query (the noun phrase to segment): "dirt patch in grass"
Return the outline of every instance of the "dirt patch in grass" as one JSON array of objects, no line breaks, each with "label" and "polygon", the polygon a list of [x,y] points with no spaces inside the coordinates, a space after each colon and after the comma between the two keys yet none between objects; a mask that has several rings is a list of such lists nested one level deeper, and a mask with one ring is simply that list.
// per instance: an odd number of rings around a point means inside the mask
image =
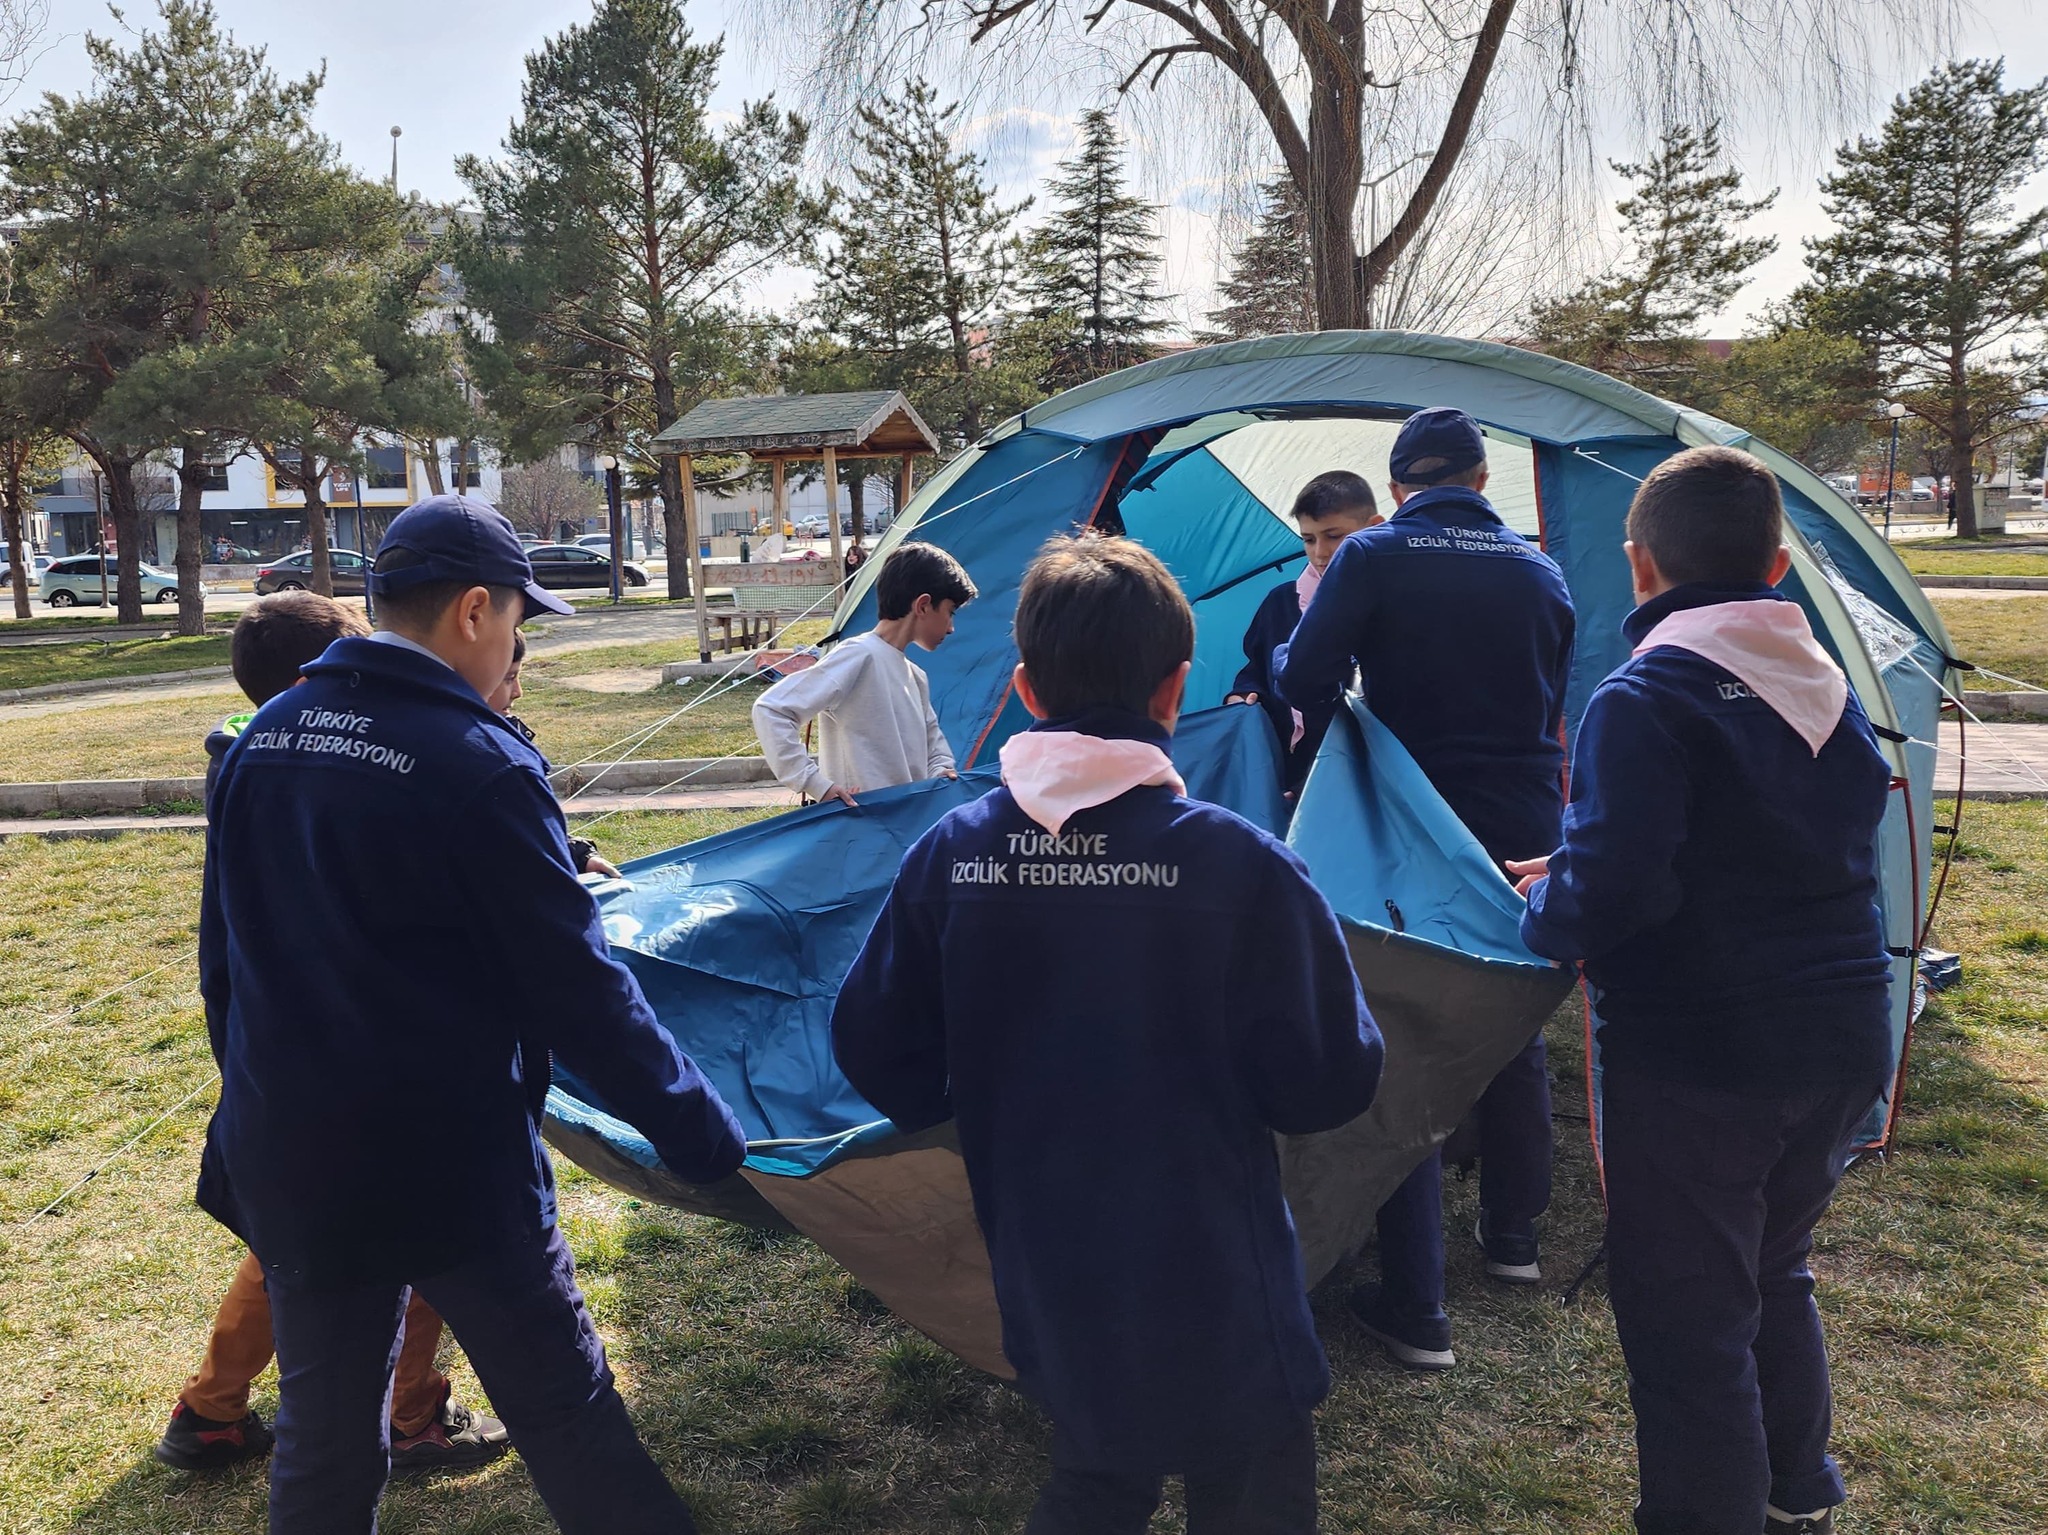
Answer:
[{"label": "dirt patch in grass", "polygon": [[[114,1535],[262,1527],[261,1471],[199,1481],[157,1467],[148,1454],[237,1257],[235,1243],[190,1205],[209,1089],[46,1221],[21,1219],[212,1073],[188,961],[199,861],[196,839],[131,838],[107,843],[0,843],[0,1317],[0,1528],[29,1535]],[[1819,1239],[1820,1298],[1836,1361],[1837,1448],[1851,1487],[1842,1535],[2035,1535],[2048,1526],[2048,1341],[2041,1253],[2048,1250],[2048,959],[2031,939],[2048,904],[2048,831],[2036,805],[1973,806],[1936,940],[1964,954],[1965,982],[1937,999],[1923,1023],[1895,1157],[1851,1172]],[[872,1530],[904,1535],[1019,1530],[1045,1466],[1046,1424],[1017,1394],[935,1352],[806,1240],[745,1232],[636,1201],[559,1164],[565,1227],[636,1422],[711,1534]],[[1345,1284],[1372,1272],[1371,1254],[1314,1298],[1336,1385],[1319,1419],[1326,1528],[1352,1535],[1424,1535],[1452,1528],[1520,1535],[1622,1535],[1634,1486],[1626,1381],[1599,1280],[1569,1309],[1557,1292],[1600,1240],[1600,1198],[1584,1136],[1579,1017],[1568,1007],[1551,1023],[1560,1166],[1538,1290],[1491,1286],[1469,1241],[1477,1183],[1450,1180],[1446,1212],[1458,1369],[1427,1379],[1394,1370],[1347,1316]],[[552,1528],[517,1457],[469,1477],[393,1486],[383,1513],[391,1531],[539,1533]],[[608,822],[614,857],[629,858],[740,819],[641,815]],[[167,960],[174,967],[82,1013],[65,1011]],[[447,1359],[465,1401],[483,1398],[451,1344]],[[1182,1529],[1177,1500],[1154,1528]]]},{"label": "dirt patch in grass", "polygon": [[[2048,593],[2022,595],[1991,601],[1946,598],[1938,591],[1930,593],[1949,632],[1958,656],[1973,664],[2038,687],[2048,687]],[[1966,687],[2000,691],[2011,686],[1998,678],[1965,674]]]}]

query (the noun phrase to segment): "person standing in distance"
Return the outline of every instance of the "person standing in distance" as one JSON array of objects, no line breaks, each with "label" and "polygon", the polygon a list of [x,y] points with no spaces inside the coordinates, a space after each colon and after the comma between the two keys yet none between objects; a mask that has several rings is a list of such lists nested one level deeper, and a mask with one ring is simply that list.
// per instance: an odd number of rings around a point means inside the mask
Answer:
[{"label": "person standing in distance", "polygon": [[[506,674],[522,618],[567,607],[538,587],[510,522],[475,499],[437,495],[394,519],[370,573],[379,631],[337,641],[287,690],[257,712],[226,757],[212,795],[200,932],[201,991],[223,1085],[204,1153],[198,1200],[258,1254],[269,1290],[281,1384],[268,1518],[272,1535],[362,1535],[373,1530],[390,1459],[384,1406],[410,1291],[418,1288],[456,1333],[558,1526],[572,1535],[675,1535],[695,1529],[688,1510],[638,1441],[586,1309],[556,1219],[551,1167],[538,1133],[551,1052],[640,1130],[681,1177],[710,1182],[736,1171],[746,1151],[733,1113],[658,1025],[631,974],[610,958],[596,907],[574,874],[563,819],[536,753],[485,700]],[[431,1121],[443,1153],[436,1168],[420,1166],[414,1131]]]},{"label": "person standing in distance", "polygon": [[[1561,712],[1576,631],[1573,605],[1560,570],[1541,550],[1506,527],[1486,497],[1486,443],[1478,424],[1462,411],[1440,407],[1417,412],[1404,423],[1390,452],[1394,517],[1346,538],[1273,668],[1281,693],[1303,715],[1330,707],[1357,668],[1367,705],[1406,748],[1447,804],[1497,864],[1555,846],[1562,815]],[[1536,1283],[1540,1278],[1536,1221],[1550,1203],[1552,1150],[1549,1087],[1541,1032],[1489,1085],[1477,1107],[1482,1175],[1478,1233],[1489,1275],[1505,1283]],[[1382,1285],[1353,1294],[1352,1310],[1398,1363],[1416,1369],[1443,1369],[1455,1363],[1444,1299],[1441,1165],[1433,1153],[1383,1206],[1378,1217]]]}]

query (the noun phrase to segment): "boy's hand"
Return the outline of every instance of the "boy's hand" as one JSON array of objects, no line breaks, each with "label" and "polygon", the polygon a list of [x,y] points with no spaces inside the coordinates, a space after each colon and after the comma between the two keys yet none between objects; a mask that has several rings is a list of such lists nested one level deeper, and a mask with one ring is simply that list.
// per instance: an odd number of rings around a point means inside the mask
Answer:
[{"label": "boy's hand", "polygon": [[585,872],[599,874],[612,879],[617,879],[622,877],[619,869],[603,858],[594,854],[585,859]]},{"label": "boy's hand", "polygon": [[1226,705],[1250,705],[1258,703],[1259,695],[1255,692],[1243,694],[1233,694],[1227,697],[1224,701]]},{"label": "boy's hand", "polygon": [[857,807],[853,788],[836,784],[823,792],[819,797],[819,804],[831,802],[836,800],[850,807]]},{"label": "boy's hand", "polygon": [[953,780],[957,780],[959,776],[957,770],[949,768],[943,769],[935,776],[946,779]]},{"label": "boy's hand", "polygon": [[1509,875],[1516,879],[1515,889],[1517,894],[1526,898],[1534,884],[1548,875],[1549,854],[1539,858],[1521,861],[1507,860],[1504,866]]}]

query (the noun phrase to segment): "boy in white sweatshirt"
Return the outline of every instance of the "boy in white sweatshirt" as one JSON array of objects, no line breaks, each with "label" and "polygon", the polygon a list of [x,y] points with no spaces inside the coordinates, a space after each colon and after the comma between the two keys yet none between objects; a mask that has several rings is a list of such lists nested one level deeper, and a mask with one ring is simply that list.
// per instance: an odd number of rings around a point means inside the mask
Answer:
[{"label": "boy in white sweatshirt", "polygon": [[[975,586],[955,558],[932,544],[901,544],[887,559],[876,581],[879,620],[872,630],[841,642],[816,665],[774,684],[754,704],[751,717],[765,757],[779,783],[815,801],[838,800],[853,806],[856,794],[939,776],[955,776],[955,760],[931,706],[926,675],[905,653],[913,643],[932,651],[953,631],[954,613],[977,595]],[[803,731],[814,718],[819,722],[819,752],[815,759],[803,743]]]}]

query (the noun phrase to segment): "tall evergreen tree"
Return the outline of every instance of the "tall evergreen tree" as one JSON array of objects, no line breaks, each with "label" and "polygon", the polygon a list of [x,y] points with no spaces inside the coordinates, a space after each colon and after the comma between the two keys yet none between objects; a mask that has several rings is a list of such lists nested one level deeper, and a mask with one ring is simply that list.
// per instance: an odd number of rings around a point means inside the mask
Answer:
[{"label": "tall evergreen tree", "polygon": [[1029,204],[1002,205],[986,180],[980,158],[953,145],[959,105],[939,106],[932,87],[913,79],[896,102],[861,107],[854,133],[853,194],[831,220],[837,248],[825,259],[815,310],[822,327],[859,361],[874,385],[903,388],[934,428],[956,442],[972,442],[1000,415],[1038,397],[1028,346],[1022,345],[1012,308],[1017,216]]},{"label": "tall evergreen tree", "polygon": [[2012,430],[2029,391],[2048,385],[2037,346],[2048,323],[2048,209],[2016,215],[2013,194],[2048,162],[2048,83],[2006,91],[2002,61],[1970,60],[1947,64],[1896,101],[1880,131],[1839,149],[1837,169],[1821,185],[1837,231],[1807,244],[1810,281],[1797,297],[1818,321],[1855,336],[1872,349],[1895,394],[1944,438],[1958,534],[1977,537],[1974,467],[1978,449]]},{"label": "tall evergreen tree", "polygon": [[1157,286],[1161,256],[1155,207],[1127,191],[1122,147],[1111,113],[1098,107],[1080,118],[1081,140],[1075,155],[1063,163],[1047,188],[1054,205],[1048,219],[1033,232],[1026,247],[1024,292],[1038,321],[1070,324],[1072,332],[1055,342],[1050,386],[1060,389],[1147,359],[1159,330],[1164,297]]},{"label": "tall evergreen tree", "polygon": [[[694,39],[679,0],[602,0],[588,23],[570,27],[529,58],[521,108],[497,161],[465,156],[457,168],[482,207],[481,228],[459,238],[457,259],[471,304],[485,322],[470,334],[469,361],[514,458],[530,461],[572,438],[630,455],[696,401],[754,363],[745,351],[755,332],[739,322],[738,297],[763,264],[803,252],[822,211],[800,186],[798,174],[809,130],[768,101],[745,105],[727,127],[715,127],[710,108],[724,45]],[[674,460],[662,460],[657,473],[670,549],[691,545]],[[688,595],[688,562],[670,562],[669,595]]]},{"label": "tall evergreen tree", "polygon": [[1668,391],[1698,367],[1697,328],[1726,306],[1753,267],[1777,248],[1773,236],[1740,237],[1739,226],[1774,203],[1775,191],[1753,200],[1741,197],[1742,173],[1724,164],[1717,125],[1698,130],[1680,124],[1666,128],[1655,154],[1640,164],[1614,163],[1613,169],[1636,185],[1633,194],[1618,204],[1629,251],[1620,263],[1560,298],[1540,301],[1531,310],[1530,329],[1536,344],[1547,352]]},{"label": "tall evergreen tree", "polygon": [[1224,303],[1208,315],[1213,331],[1204,339],[1225,340],[1317,330],[1314,276],[1311,265],[1308,221],[1292,183],[1281,177],[1260,188],[1261,210],[1254,227],[1233,255],[1230,273],[1218,287]]}]

